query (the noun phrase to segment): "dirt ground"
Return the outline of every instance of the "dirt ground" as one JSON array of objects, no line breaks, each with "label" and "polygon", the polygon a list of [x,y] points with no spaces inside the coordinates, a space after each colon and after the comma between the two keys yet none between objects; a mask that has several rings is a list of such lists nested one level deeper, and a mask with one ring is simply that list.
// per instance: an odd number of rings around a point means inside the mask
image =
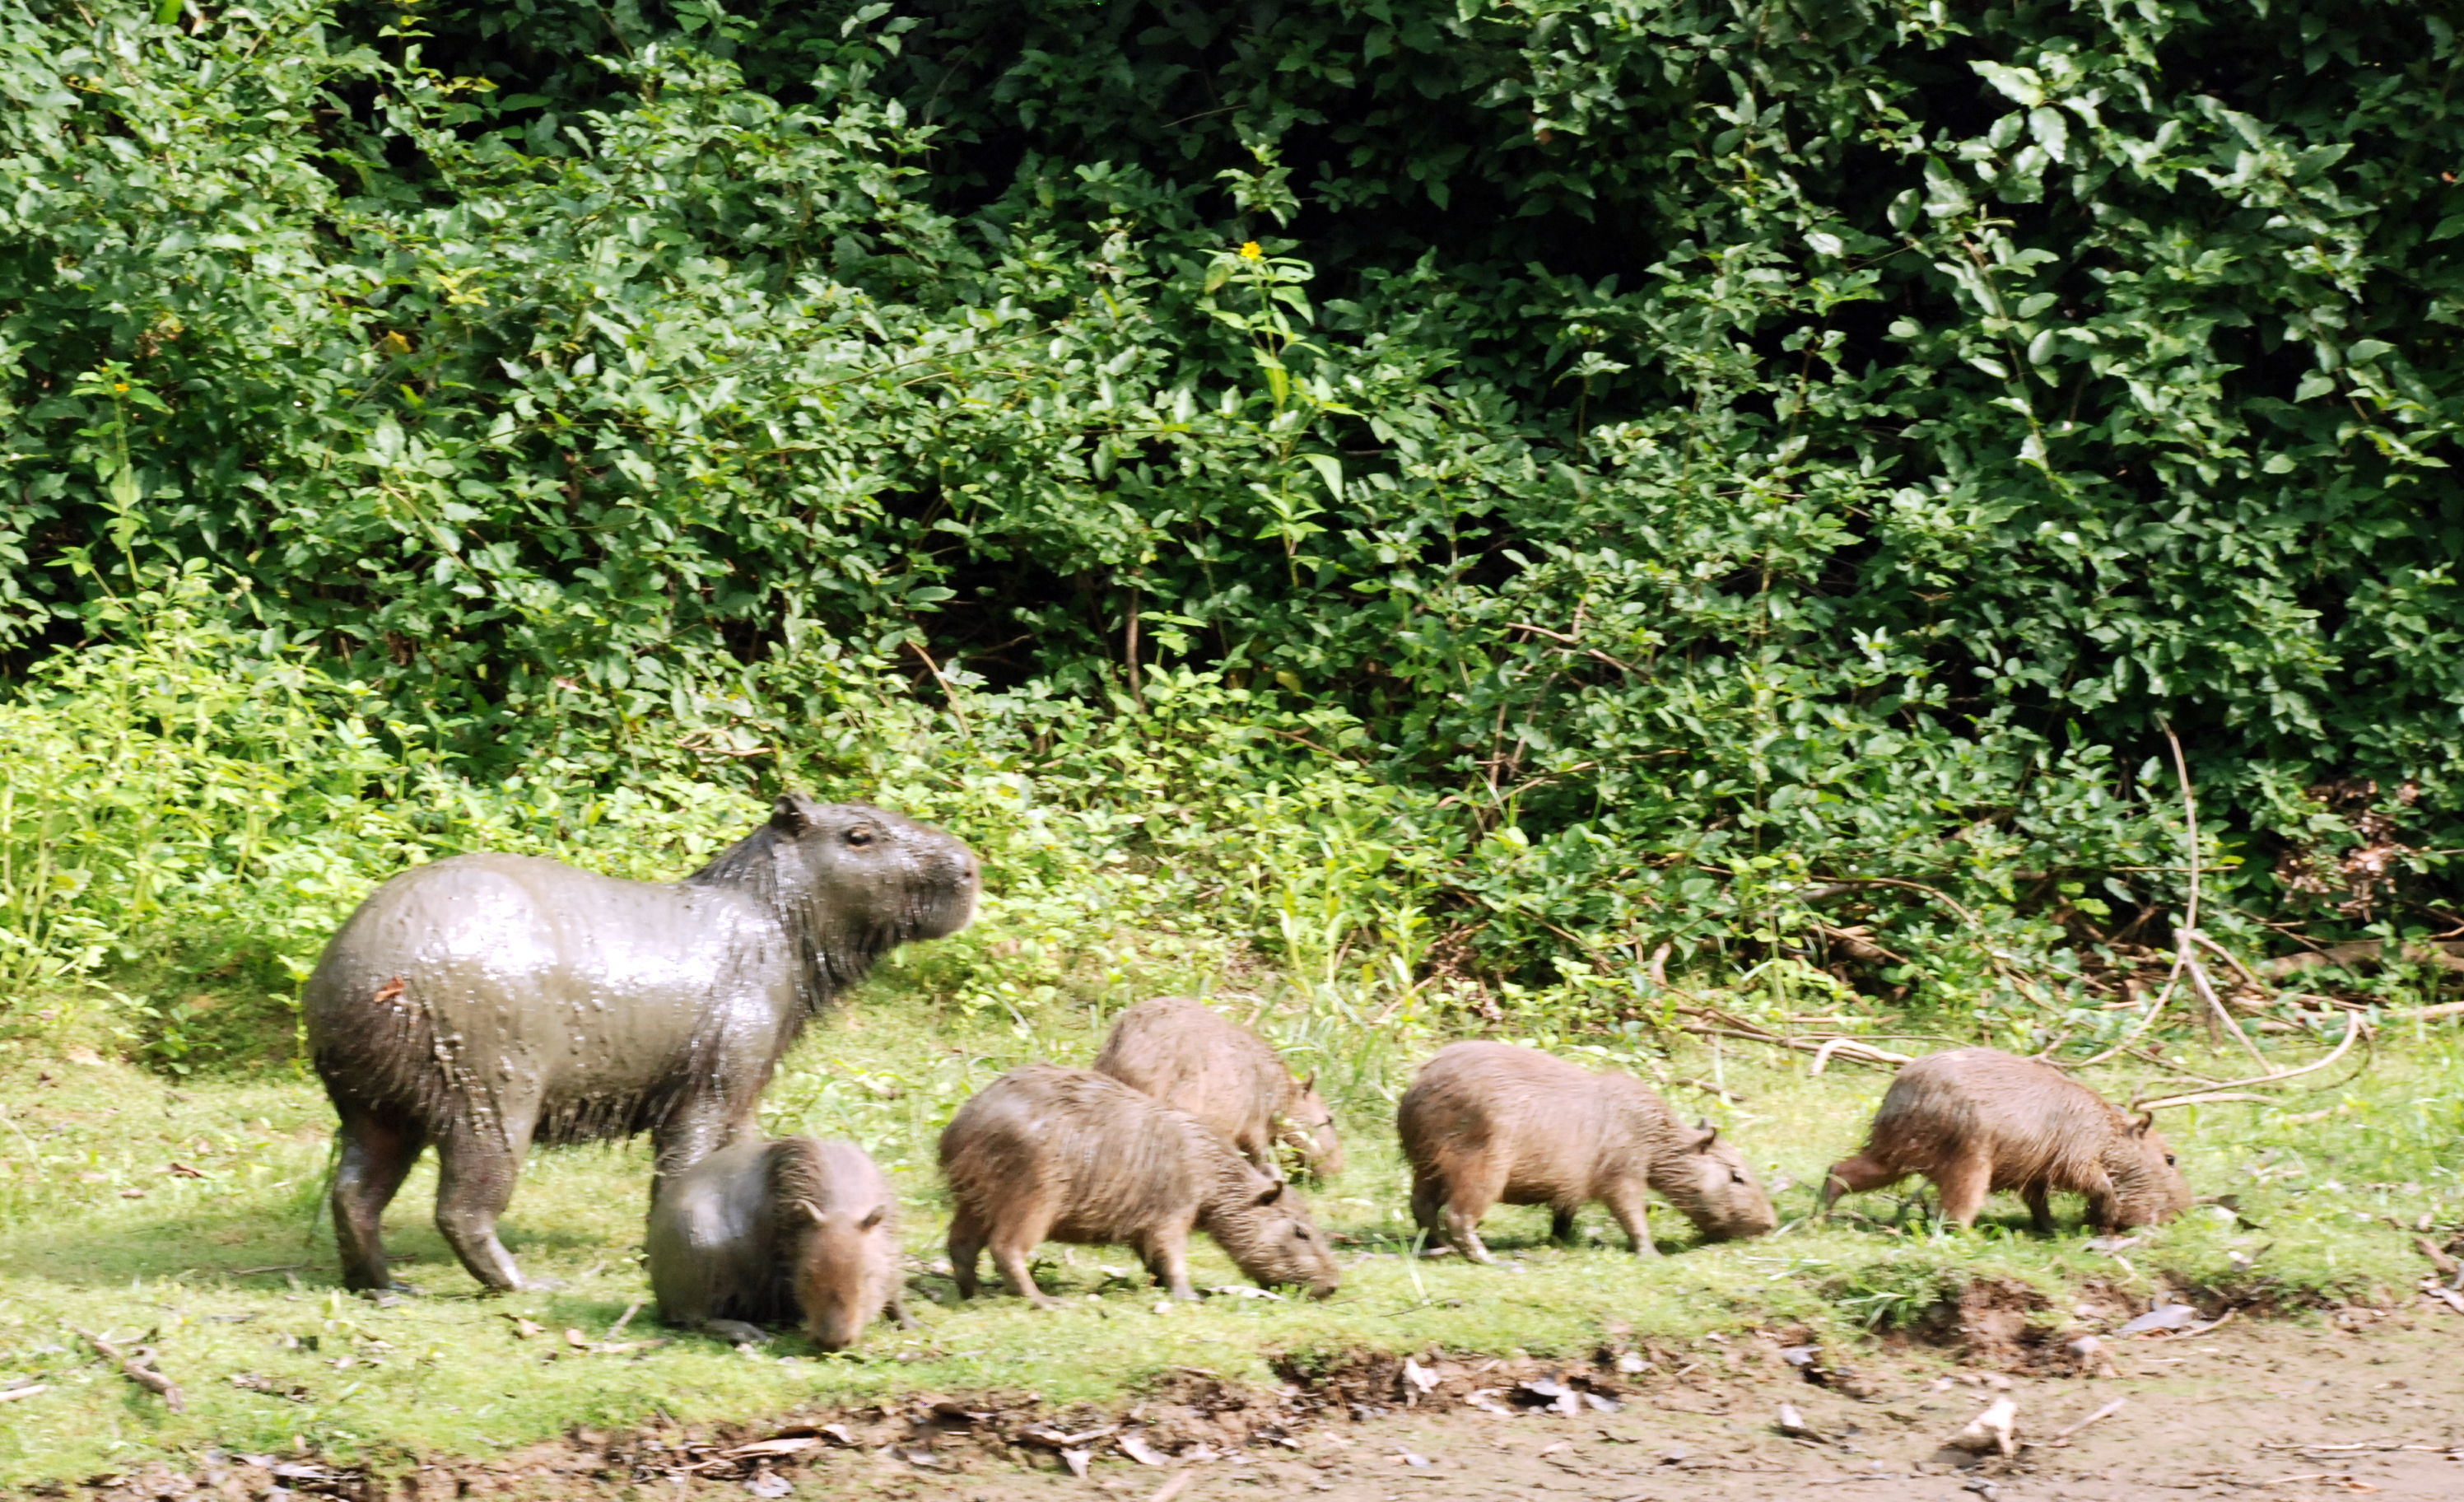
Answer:
[{"label": "dirt ground", "polygon": [[[1027,1395],[940,1400],[738,1433],[589,1434],[485,1461],[435,1466],[380,1479],[306,1461],[232,1455],[193,1473],[159,1471],[101,1481],[88,1495],[284,1500],[300,1492],[432,1502],[453,1497],[862,1498],[896,1502],[1041,1502],[1079,1496],[1171,1502],[1275,1497],[1348,1502],[1560,1497],[1594,1502],[1701,1502],[1795,1497],[2006,1502],[2179,1496],[2464,1498],[2464,1316],[2426,1305],[2295,1320],[2241,1319],[2158,1336],[2104,1336],[2096,1350],[1999,1340],[1980,1322],[1962,1351],[1925,1346],[1792,1347],[1784,1330],[1674,1349],[1606,1346],[1589,1362],[1375,1358],[1295,1377],[1281,1393],[1235,1389],[1197,1371],[1125,1413],[1045,1409]],[[1944,1443],[2003,1399],[2015,1410],[2012,1453],[1969,1454]]]},{"label": "dirt ground", "polygon": [[[1475,1406],[1447,1382],[1419,1404],[1316,1425],[1166,1471],[1113,1454],[1091,1463],[1089,1477],[985,1460],[962,1476],[927,1476],[912,1451],[833,1452],[798,1482],[802,1494],[968,1502],[1104,1494],[1141,1499],[1292,1496],[1349,1502],[1526,1496],[1639,1502],[1815,1496],[1847,1499],[2137,1499],[2159,1495],[2464,1497],[2464,1319],[2368,1319],[2360,1328],[2242,1321],[2192,1337],[2106,1342],[2113,1358],[2100,1375],[2013,1375],[1956,1364],[1934,1353],[1875,1358],[1818,1385],[1768,1352],[1737,1351],[1678,1377],[1635,1380],[1615,1412],[1522,1405],[1529,1392],[1483,1394],[1505,1414]],[[1942,1443],[1996,1400],[2008,1397],[2016,1407],[2015,1454],[1971,1457]],[[2121,1405],[2065,1441],[2056,1435],[2117,1401]],[[1810,1432],[1780,1433],[1784,1403]]]}]

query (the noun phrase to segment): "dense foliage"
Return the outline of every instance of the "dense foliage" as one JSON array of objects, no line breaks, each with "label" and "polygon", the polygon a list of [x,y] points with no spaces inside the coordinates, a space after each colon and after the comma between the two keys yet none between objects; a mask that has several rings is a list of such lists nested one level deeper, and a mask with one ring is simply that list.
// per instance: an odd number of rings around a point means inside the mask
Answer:
[{"label": "dense foliage", "polygon": [[[1972,1005],[2082,998],[2079,961],[2162,939],[2184,892],[2186,841],[2165,731],[2178,732],[2203,802],[2210,921],[2447,927],[2441,848],[2460,844],[2457,423],[2464,418],[2464,52],[2437,9],[2394,3],[1714,4],[1707,0],[1267,0],[1241,7],[1050,0],[716,4],[103,5],[67,11],[1,0],[0,527],[0,620],[33,718],[61,732],[99,682],[46,654],[107,639],[143,657],[165,606],[215,624],[214,671],[330,684],[321,800],[392,799],[412,766],[471,807],[515,784],[872,787],[888,736],[968,809],[1004,796],[1067,812],[1054,837],[1220,892],[1305,828],[1344,923],[1441,971],[1613,974],[1674,956],[1836,964],[1850,982]],[[19,875],[56,837],[20,803],[0,829]],[[1226,920],[1288,943],[1289,895],[1224,909]],[[349,826],[316,800],[285,806],[299,839]],[[11,763],[69,775],[28,733]]]}]

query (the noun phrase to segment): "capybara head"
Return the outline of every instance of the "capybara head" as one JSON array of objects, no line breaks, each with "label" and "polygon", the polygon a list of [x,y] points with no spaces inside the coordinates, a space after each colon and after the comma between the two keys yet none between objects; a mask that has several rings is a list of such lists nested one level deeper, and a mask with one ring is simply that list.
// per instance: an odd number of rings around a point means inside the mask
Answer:
[{"label": "capybara head", "polygon": [[824,947],[856,952],[883,950],[895,943],[944,937],[963,929],[974,917],[979,890],[979,865],[970,848],[945,832],[866,804],[825,805],[802,793],[787,793],[778,799],[768,825],[768,857],[777,867],[777,892],[818,913],[836,930]]},{"label": "capybara head", "polygon": [[1314,1225],[1302,1196],[1285,1182],[1243,1166],[1241,1174],[1207,1204],[1203,1220],[1207,1230],[1244,1274],[1263,1287],[1299,1286],[1317,1298],[1329,1297],[1339,1286],[1339,1274],[1323,1233]]},{"label": "capybara head", "polygon": [[1315,1089],[1313,1077],[1299,1083],[1284,1115],[1287,1124],[1285,1138],[1305,1160],[1310,1173],[1321,1180],[1341,1175],[1345,1161],[1340,1138],[1330,1107]]},{"label": "capybara head", "polygon": [[792,1276],[797,1305],[804,1316],[805,1333],[814,1345],[826,1352],[845,1350],[858,1339],[888,1295],[885,1279],[895,1276],[895,1249],[887,1243],[887,1207],[879,1204],[860,1212],[825,1212],[809,1201],[799,1201],[794,1209],[811,1222],[797,1242]]},{"label": "capybara head", "polygon": [[2102,1164],[2114,1186],[2110,1229],[2122,1229],[2166,1223],[2189,1208],[2193,1199],[2167,1138],[2154,1129],[2152,1114],[2141,1112],[2101,1156]]},{"label": "capybara head", "polygon": [[1692,1130],[1672,1122],[1679,1138],[1673,1151],[1664,1152],[1653,1162],[1650,1183],[1693,1223],[1705,1241],[1739,1239],[1769,1233],[1776,1227],[1777,1218],[1767,1194],[1739,1150],[1722,1141],[1707,1119]]}]

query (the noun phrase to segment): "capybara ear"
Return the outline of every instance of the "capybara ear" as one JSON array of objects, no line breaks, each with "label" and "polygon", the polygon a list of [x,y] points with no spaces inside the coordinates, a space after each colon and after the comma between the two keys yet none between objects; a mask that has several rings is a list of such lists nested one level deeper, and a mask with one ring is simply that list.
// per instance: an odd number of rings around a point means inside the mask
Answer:
[{"label": "capybara ear", "polygon": [[1269,1205],[1277,1202],[1285,1192],[1286,1184],[1280,1178],[1270,1182],[1269,1186],[1256,1199],[1255,1204],[1260,1206]]},{"label": "capybara ear", "polygon": [[1302,1092],[1307,1093],[1314,1090],[1315,1072],[1299,1082]]},{"label": "capybara ear", "polygon": [[2138,1113],[2132,1126],[2131,1133],[2132,1137],[2144,1137],[2154,1126],[2154,1118],[2151,1111],[2143,1110]]},{"label": "capybara ear", "polygon": [[770,822],[771,828],[790,836],[801,835],[810,828],[812,812],[816,806],[809,798],[801,793],[785,792],[775,801]]},{"label": "capybara ear", "polygon": [[869,1232],[880,1225],[886,1212],[886,1206],[875,1206],[858,1223],[857,1230]]},{"label": "capybara ear", "polygon": [[823,1212],[808,1200],[799,1198],[795,1203],[816,1225],[825,1224],[825,1218]]},{"label": "capybara ear", "polygon": [[1698,1122],[1698,1130],[1704,1134],[1698,1140],[1694,1147],[1697,1152],[1707,1152],[1716,1144],[1718,1136],[1716,1127],[1705,1118],[1700,1118]]}]

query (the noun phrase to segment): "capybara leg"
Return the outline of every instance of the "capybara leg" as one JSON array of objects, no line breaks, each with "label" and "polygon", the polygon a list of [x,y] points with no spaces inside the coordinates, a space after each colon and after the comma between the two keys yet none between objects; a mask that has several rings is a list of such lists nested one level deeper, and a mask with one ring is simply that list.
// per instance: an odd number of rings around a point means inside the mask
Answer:
[{"label": "capybara leg", "polygon": [[1991,1188],[1991,1160],[1984,1153],[1969,1153],[1939,1169],[1932,1177],[1940,1196],[1940,1215],[1945,1222],[1963,1226],[1972,1226]]},{"label": "capybara leg", "polygon": [[1562,1246],[1572,1246],[1576,1238],[1576,1209],[1571,1206],[1552,1207],[1551,1224],[1551,1236],[1553,1241]]},{"label": "capybara leg", "polygon": [[1660,1255],[1649,1227],[1645,1185],[1640,1180],[1633,1180],[1613,1184],[1604,1198],[1607,1206],[1628,1237],[1630,1248],[1635,1255],[1648,1257]]},{"label": "capybara leg", "polygon": [[344,1287],[358,1292],[384,1291],[393,1286],[382,1239],[382,1215],[424,1147],[424,1135],[414,1125],[384,1120],[366,1114],[348,1114],[341,1120],[341,1153],[330,1198]]},{"label": "capybara leg", "polygon": [[2040,1183],[2027,1187],[2023,1192],[2023,1197],[2030,1211],[2034,1229],[2040,1235],[2052,1235],[2057,1227],[2050,1208],[2048,1188]]},{"label": "capybara leg", "polygon": [[1479,1224],[1506,1189],[1505,1164],[1501,1160],[1492,1164],[1474,1158],[1470,1162],[1456,1164],[1448,1176],[1447,1198],[1442,1219],[1449,1242],[1470,1261],[1485,1264],[1494,1260],[1476,1232]]},{"label": "capybara leg", "polygon": [[1868,1157],[1861,1155],[1834,1164],[1827,1174],[1820,1200],[1820,1213],[1827,1218],[1836,1200],[1843,1194],[1859,1193],[1886,1186],[1905,1175],[1891,1170]]},{"label": "capybara leg", "polygon": [[1447,1196],[1442,1182],[1435,1177],[1416,1174],[1411,1193],[1411,1210],[1415,1224],[1422,1236],[1424,1246],[1439,1239],[1443,1234],[1440,1216]]},{"label": "capybara leg", "polygon": [[1141,1258],[1158,1285],[1176,1299],[1194,1301],[1198,1296],[1190,1282],[1187,1268],[1187,1243],[1189,1228],[1183,1226],[1170,1226],[1154,1231],[1140,1249]]},{"label": "capybara leg", "polygon": [[748,1127],[752,1119],[749,1108],[742,1115],[730,1110],[724,1101],[715,1098],[687,1104],[672,1112],[653,1132],[654,1160],[653,1195],[658,1181],[682,1171],[729,1142]]},{"label": "capybara leg", "polygon": [[972,1299],[977,1292],[979,1256],[986,1240],[984,1227],[972,1212],[962,1207],[954,1216],[948,1231],[947,1250],[958,1294],[963,1299]]},{"label": "capybara leg", "polygon": [[1013,1292],[1024,1297],[1040,1308],[1056,1308],[1056,1301],[1040,1290],[1032,1278],[1029,1267],[1030,1254],[1043,1238],[1017,1235],[1013,1227],[1003,1227],[993,1239],[991,1247],[992,1261]]},{"label": "capybara leg", "polygon": [[1262,1172],[1276,1178],[1283,1177],[1271,1132],[1263,1127],[1251,1126],[1234,1139],[1238,1151]]},{"label": "capybara leg", "polygon": [[909,1310],[903,1291],[891,1293],[885,1306],[884,1313],[903,1330],[913,1331],[921,1327]]},{"label": "capybara leg", "polygon": [[496,1221],[512,1199],[520,1155],[501,1142],[485,1140],[479,1133],[460,1133],[439,1141],[440,1178],[434,1224],[471,1274],[493,1292],[516,1292],[524,1287],[517,1267],[497,1237]]}]

